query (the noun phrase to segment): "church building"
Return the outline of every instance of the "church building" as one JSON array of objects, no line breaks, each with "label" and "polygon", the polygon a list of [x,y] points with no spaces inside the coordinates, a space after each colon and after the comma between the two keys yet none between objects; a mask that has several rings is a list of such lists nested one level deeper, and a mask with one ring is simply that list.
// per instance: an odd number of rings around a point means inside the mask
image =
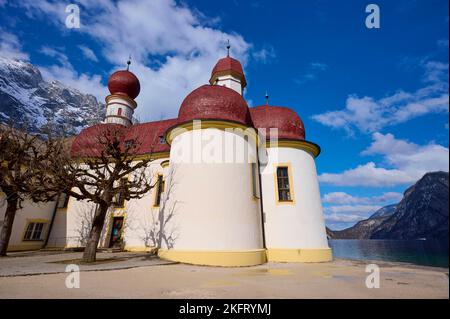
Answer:
[{"label": "church building", "polygon": [[[99,244],[100,248],[119,248],[129,251],[156,251],[161,258],[191,264],[218,266],[247,266],[273,262],[324,262],[332,260],[332,252],[328,245],[315,162],[321,150],[318,145],[307,140],[304,125],[298,114],[291,108],[268,104],[249,108],[243,96],[247,83],[241,63],[228,55],[218,61],[212,70],[209,83],[197,88],[187,95],[181,104],[177,118],[144,123],[134,123],[133,115],[138,105],[135,100],[141,91],[138,78],[128,69],[114,72],[107,83],[110,93],[106,98],[106,116],[104,122],[82,130],[73,140],[71,150],[73,157],[86,157],[96,137],[110,126],[122,126],[125,141],[138,138],[139,144],[136,156],[153,158],[148,167],[148,176],[154,180],[155,187],[141,199],[125,201],[119,197],[109,212]],[[9,250],[20,250],[45,248],[78,248],[85,244],[95,209],[95,204],[61,196],[56,203],[26,205],[24,213],[20,211],[14,227]]]}]

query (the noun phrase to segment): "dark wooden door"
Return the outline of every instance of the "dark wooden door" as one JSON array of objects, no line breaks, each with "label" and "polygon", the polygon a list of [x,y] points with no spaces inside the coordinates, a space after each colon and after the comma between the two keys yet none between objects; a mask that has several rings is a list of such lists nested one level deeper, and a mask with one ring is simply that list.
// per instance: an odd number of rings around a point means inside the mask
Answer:
[{"label": "dark wooden door", "polygon": [[115,217],[114,216],[112,225],[111,234],[109,246],[111,248],[115,247],[119,247],[121,243],[121,239],[123,224],[123,217]]}]

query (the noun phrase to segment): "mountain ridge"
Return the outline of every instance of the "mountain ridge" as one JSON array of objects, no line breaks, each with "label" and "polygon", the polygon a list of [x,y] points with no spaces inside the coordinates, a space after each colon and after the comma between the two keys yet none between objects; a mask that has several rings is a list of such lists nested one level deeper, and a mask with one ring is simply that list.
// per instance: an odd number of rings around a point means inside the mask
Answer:
[{"label": "mountain ridge", "polygon": [[29,132],[37,132],[41,126],[49,122],[54,123],[57,127],[65,130],[68,135],[78,134],[83,128],[102,121],[105,110],[105,105],[97,101],[96,97],[90,94],[85,94],[58,81],[46,81],[38,68],[29,62],[0,56],[0,122],[9,122],[27,124]]},{"label": "mountain ridge", "polygon": [[403,198],[398,204],[385,206],[373,214],[368,218],[357,223],[353,226],[343,230],[337,231],[330,230],[329,234],[330,238],[339,239],[402,239],[406,240],[421,239],[429,239],[448,240],[449,190],[449,173],[440,171],[426,173],[422,178],[413,185],[405,190]]}]

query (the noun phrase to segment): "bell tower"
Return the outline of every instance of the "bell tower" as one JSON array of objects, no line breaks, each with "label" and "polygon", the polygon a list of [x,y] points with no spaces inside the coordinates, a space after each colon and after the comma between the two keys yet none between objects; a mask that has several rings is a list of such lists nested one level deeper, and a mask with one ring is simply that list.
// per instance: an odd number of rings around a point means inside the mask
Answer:
[{"label": "bell tower", "polygon": [[231,47],[228,41],[227,50],[227,57],[220,59],[216,64],[212,71],[210,81],[210,85],[218,85],[227,87],[237,92],[242,95],[247,84],[242,66],[240,62],[236,59],[230,57],[230,49]]},{"label": "bell tower", "polygon": [[135,99],[139,94],[140,90],[140,83],[138,79],[129,69],[131,62],[129,59],[127,62],[127,69],[114,72],[110,77],[108,81],[108,88],[111,94],[106,97],[106,117],[105,122],[107,123],[123,125],[127,127],[132,125],[133,114],[137,106]]}]

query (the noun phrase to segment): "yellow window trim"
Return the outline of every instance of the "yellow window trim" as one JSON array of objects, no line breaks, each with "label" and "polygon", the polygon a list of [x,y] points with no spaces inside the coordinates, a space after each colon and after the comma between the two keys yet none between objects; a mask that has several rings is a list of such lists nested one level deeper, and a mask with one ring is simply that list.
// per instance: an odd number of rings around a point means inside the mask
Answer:
[{"label": "yellow window trim", "polygon": [[169,160],[166,160],[162,161],[160,165],[161,165],[162,168],[168,167],[170,162]]},{"label": "yellow window trim", "polygon": [[[292,171],[292,167],[291,162],[286,162],[284,163],[280,163],[274,164],[274,184],[275,194],[276,204],[279,205],[295,205],[296,201],[295,200],[295,196],[293,180]],[[287,201],[280,201],[279,198],[278,186],[277,169],[280,167],[285,167],[288,169],[289,185],[290,194],[291,200]]]}]

